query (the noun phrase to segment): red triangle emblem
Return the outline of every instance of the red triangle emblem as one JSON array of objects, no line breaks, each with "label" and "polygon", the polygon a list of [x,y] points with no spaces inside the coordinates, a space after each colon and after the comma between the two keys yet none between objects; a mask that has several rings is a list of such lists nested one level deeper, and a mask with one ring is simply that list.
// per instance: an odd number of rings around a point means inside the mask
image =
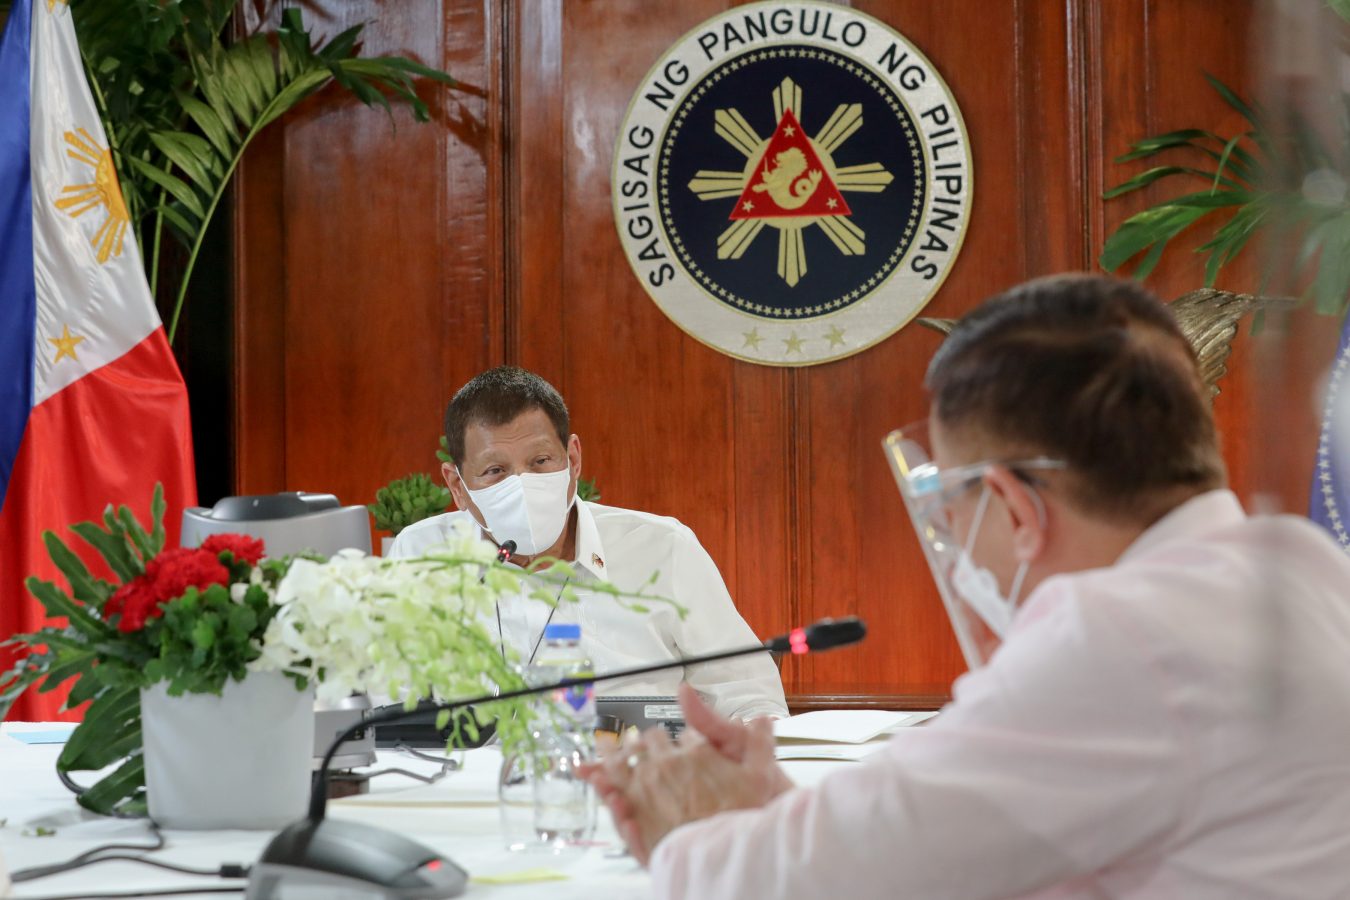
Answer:
[{"label": "red triangle emblem", "polygon": [[852,214],[850,209],[811,145],[792,110],[786,108],[764,153],[730,215],[731,220],[795,217],[816,217]]}]

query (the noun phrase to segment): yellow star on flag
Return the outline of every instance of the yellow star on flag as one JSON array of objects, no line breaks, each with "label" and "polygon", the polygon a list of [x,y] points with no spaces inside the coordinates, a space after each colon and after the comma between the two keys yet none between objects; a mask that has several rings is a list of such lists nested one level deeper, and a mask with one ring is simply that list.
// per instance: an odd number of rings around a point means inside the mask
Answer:
[{"label": "yellow star on flag", "polygon": [[50,337],[46,339],[58,349],[53,363],[60,362],[62,358],[67,356],[74,361],[78,362],[75,351],[75,346],[87,339],[83,336],[71,335],[68,325],[64,325],[62,337]]}]

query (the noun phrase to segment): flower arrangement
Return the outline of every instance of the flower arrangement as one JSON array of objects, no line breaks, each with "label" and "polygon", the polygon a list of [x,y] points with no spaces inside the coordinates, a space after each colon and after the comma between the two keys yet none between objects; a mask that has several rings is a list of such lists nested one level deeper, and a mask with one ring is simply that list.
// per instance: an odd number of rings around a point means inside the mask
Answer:
[{"label": "flower arrangement", "polygon": [[[134,814],[146,809],[144,765],[141,753],[140,690],[167,681],[169,695],[221,693],[228,680],[242,680],[251,672],[284,672],[301,688],[314,684],[319,699],[336,700],[358,691],[406,697],[410,709],[420,697],[444,701],[525,687],[517,654],[503,651],[487,623],[497,600],[524,594],[547,604],[578,602],[571,564],[541,559],[526,571],[497,562],[495,548],[465,526],[446,543],[420,558],[386,560],[346,550],[327,562],[306,557],[267,561],[263,542],[240,535],[211,536],[198,548],[164,549],[164,493],[157,485],[152,504],[153,529],[146,531],[126,507],[105,512],[102,524],[78,523],[70,529],[100,554],[120,583],[95,578],[79,557],[53,532],[43,533],[47,549],[68,583],[69,591],[33,577],[25,584],[50,615],[68,621],[10,639],[28,654],[0,682],[0,715],[30,685],[44,692],[73,680],[66,707],[90,703],[59,757],[56,768],[83,806],[98,813]],[[528,698],[500,701],[463,724],[473,737],[490,714],[507,752],[532,741]],[[586,590],[606,594],[635,613],[647,613],[649,602],[678,603],[591,582]],[[100,770],[115,764],[118,768],[86,790],[72,783],[68,773]]]},{"label": "flower arrangement", "polygon": [[[443,702],[526,687],[518,655],[507,647],[505,655],[489,623],[497,600],[524,594],[547,605],[578,603],[575,568],[568,562],[540,559],[526,571],[498,562],[496,546],[482,539],[468,523],[460,523],[446,543],[416,558],[384,559],[346,550],[324,563],[297,558],[278,587],[278,612],[268,625],[256,669],[278,671],[317,682],[317,698],[334,702],[356,691],[406,698],[410,710],[421,697]],[[497,701],[487,711],[475,710],[475,715],[495,718],[498,735],[507,751],[531,741],[529,698]],[[650,602],[669,603],[683,616],[684,608],[665,598],[623,592],[612,584],[591,582],[586,587],[637,613],[648,613]],[[482,720],[455,719],[476,740]],[[451,717],[443,712],[436,728],[444,730]]]},{"label": "flower arrangement", "polygon": [[91,704],[58,758],[57,768],[70,785],[69,772],[96,771],[120,761],[118,769],[78,795],[80,804],[99,813],[140,811],[144,804],[144,771],[140,753],[139,691],[143,688],[167,680],[169,694],[220,693],[228,679],[242,680],[261,653],[261,639],[276,612],[275,592],[287,565],[263,560],[264,543],[238,534],[209,537],[201,547],[165,549],[163,489],[157,486],[152,503],[153,529],[147,532],[126,507],[106,511],[102,525],[83,521],[70,529],[98,553],[121,583],[117,585],[95,577],[77,554],[52,531],[42,535],[49,553],[68,583],[69,593],[51,582],[29,577],[26,585],[51,617],[65,617],[65,627],[49,626],[7,641],[28,653],[0,682],[0,715],[26,688],[39,683],[42,692],[73,681],[66,707]]}]

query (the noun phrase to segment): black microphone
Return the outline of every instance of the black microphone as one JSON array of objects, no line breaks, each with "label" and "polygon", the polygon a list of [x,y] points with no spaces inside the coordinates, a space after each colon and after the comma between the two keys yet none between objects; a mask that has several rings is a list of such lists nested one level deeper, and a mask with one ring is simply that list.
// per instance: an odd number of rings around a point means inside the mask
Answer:
[{"label": "black microphone", "polygon": [[[269,844],[253,868],[252,877],[276,883],[278,879],[293,878],[315,870],[390,885],[396,879],[405,887],[404,878],[418,878],[428,882],[466,875],[450,861],[410,839],[383,829],[350,821],[325,819],[330,763],[339,747],[361,730],[427,713],[427,706],[415,710],[387,709],[355,722],[336,736],[315,773],[308,816],[284,828]],[[855,616],[839,619],[827,619],[753,645],[588,676],[567,678],[549,684],[435,704],[434,709],[448,711],[567,688],[769,651],[803,654],[860,642],[866,635],[866,625]],[[510,540],[500,546],[508,554],[516,548]]]},{"label": "black microphone", "polygon": [[517,549],[517,543],[512,540],[508,540],[501,543],[498,548],[496,561],[504,564]]},{"label": "black microphone", "polygon": [[852,616],[840,619],[826,618],[804,628],[798,628],[783,636],[773,638],[765,642],[765,647],[774,652],[789,652],[796,654],[819,651],[858,642],[865,637],[866,627],[862,620]]}]

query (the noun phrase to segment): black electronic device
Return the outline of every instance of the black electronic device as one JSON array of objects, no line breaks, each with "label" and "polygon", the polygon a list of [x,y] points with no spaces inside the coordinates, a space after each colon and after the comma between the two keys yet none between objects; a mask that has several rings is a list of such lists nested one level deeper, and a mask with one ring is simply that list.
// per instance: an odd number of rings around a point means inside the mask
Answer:
[{"label": "black electronic device", "polygon": [[596,712],[599,717],[610,716],[620,732],[633,728],[640,732],[652,727],[662,726],[671,738],[678,738],[685,728],[683,714],[677,698],[670,696],[596,696]]},{"label": "black electronic device", "polygon": [[258,861],[252,866],[245,900],[287,900],[287,896],[351,896],[385,900],[436,900],[461,895],[467,886],[468,873],[452,861],[397,833],[339,819],[301,820],[287,827],[268,844]]},{"label": "black electronic device", "polygon": [[[436,721],[442,706],[432,701],[422,700],[414,710],[407,712],[404,718],[375,727],[373,731],[377,748],[410,747],[417,749],[439,748],[443,749],[450,745],[460,749],[473,749],[484,745],[494,736],[496,729],[495,720],[483,725],[477,725],[477,738],[471,738],[465,724],[474,711],[467,709],[452,714],[452,721],[443,728],[437,728]],[[373,714],[381,714],[387,711],[403,711],[401,703],[375,708]]]},{"label": "black electronic device", "polygon": [[[284,828],[268,845],[251,871],[246,900],[285,900],[291,895],[317,896],[323,889],[339,895],[337,888],[383,900],[439,900],[460,895],[467,884],[467,873],[453,862],[421,844],[384,829],[355,822],[326,818],[330,761],[342,743],[362,728],[375,728],[416,714],[393,708],[372,715],[337,735],[315,774],[308,817]],[[454,710],[586,684],[769,651],[801,654],[854,643],[865,637],[866,627],[856,616],[838,620],[827,619],[755,645],[584,677],[569,678],[550,684],[440,704],[439,710]]]}]

